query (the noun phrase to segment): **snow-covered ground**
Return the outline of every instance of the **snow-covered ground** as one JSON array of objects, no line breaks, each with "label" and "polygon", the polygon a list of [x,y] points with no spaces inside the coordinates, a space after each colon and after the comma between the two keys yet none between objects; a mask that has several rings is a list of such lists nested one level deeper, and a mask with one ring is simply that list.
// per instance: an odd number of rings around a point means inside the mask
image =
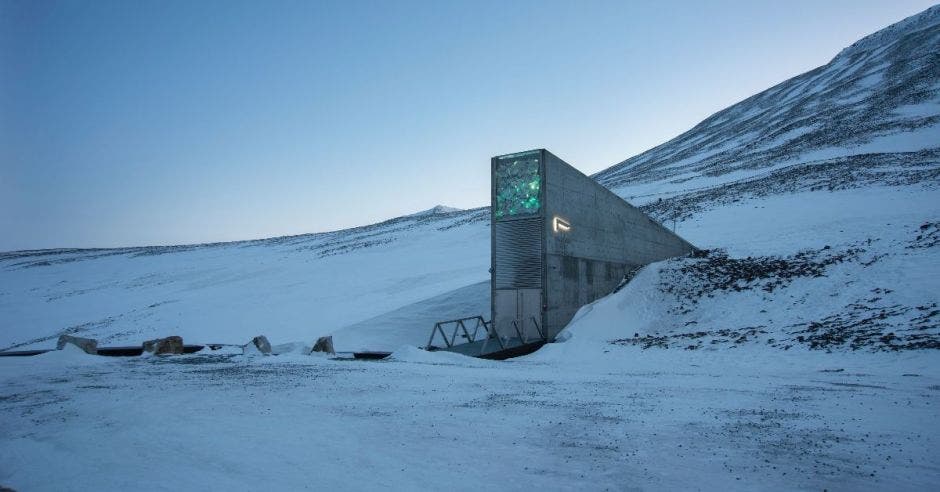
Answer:
[{"label": "snow-covered ground", "polygon": [[[443,207],[351,230],[224,244],[97,250],[61,250],[0,253],[0,350],[52,347],[60,333],[94,337],[106,345],[131,345],[156,336],[181,335],[190,343],[244,343],[259,333],[292,352],[270,357],[213,352],[174,357],[102,358],[66,350],[29,358],[0,357],[0,485],[22,490],[207,489],[544,489],[929,490],[940,484],[940,349],[940,72],[940,6],[855,43],[825,67],[803,74],[718,113],[683,135],[596,175],[599,180],[707,252],[646,266],[621,291],[584,307],[556,342],[527,357],[499,363],[419,350],[435,320],[488,313],[489,209],[456,210]],[[303,355],[303,347],[331,333],[339,350],[397,350],[392,360],[357,362]]]},{"label": "snow-covered ground", "polygon": [[630,346],[575,344],[573,339],[521,360],[494,362],[404,348],[390,361],[356,363],[305,356],[254,357],[201,355],[115,359],[65,353],[2,361],[0,428],[0,483],[22,490],[320,490],[325,489],[522,490],[640,490],[931,490],[940,476],[935,450],[940,442],[940,379],[937,352],[821,354],[803,349],[783,351],[752,345],[733,351],[644,350]]}]

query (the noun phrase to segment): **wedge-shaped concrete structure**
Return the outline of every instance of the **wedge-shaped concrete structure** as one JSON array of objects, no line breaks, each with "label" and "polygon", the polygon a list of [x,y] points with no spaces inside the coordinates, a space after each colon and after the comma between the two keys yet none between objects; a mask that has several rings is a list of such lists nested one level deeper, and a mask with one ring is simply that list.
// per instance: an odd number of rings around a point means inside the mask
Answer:
[{"label": "wedge-shaped concrete structure", "polygon": [[595,181],[544,149],[492,157],[492,251],[491,260],[492,288],[492,320],[496,334],[507,339],[520,339],[516,343],[552,339],[567,325],[580,307],[612,292],[629,273],[649,263],[694,252],[695,247]]}]

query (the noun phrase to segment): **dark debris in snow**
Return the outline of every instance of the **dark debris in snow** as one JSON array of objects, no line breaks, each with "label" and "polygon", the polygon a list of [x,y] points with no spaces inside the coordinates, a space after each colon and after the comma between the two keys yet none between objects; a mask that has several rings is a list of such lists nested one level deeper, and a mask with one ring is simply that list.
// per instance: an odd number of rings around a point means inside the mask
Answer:
[{"label": "dark debris in snow", "polygon": [[800,277],[822,277],[829,266],[848,261],[856,261],[866,250],[859,247],[854,247],[837,252],[828,246],[818,250],[806,250],[787,257],[768,256],[740,258],[731,258],[724,250],[704,250],[692,255],[692,261],[686,261],[670,275],[666,275],[660,286],[661,291],[675,295],[694,304],[702,297],[711,295],[714,291],[740,291],[758,289],[771,293]]},{"label": "dark debris in snow", "polygon": [[[830,349],[834,347],[847,346],[854,350],[865,348],[879,350],[940,349],[940,339],[934,331],[940,326],[940,313],[936,303],[926,306],[909,307],[896,304],[882,307],[856,303],[850,305],[843,311],[809,323],[792,327],[801,328],[791,332],[799,343],[808,344],[811,349]],[[905,320],[906,315],[910,315],[913,311],[913,316]]]},{"label": "dark debris in snow", "polygon": [[719,329],[707,331],[699,331],[662,336],[658,335],[650,335],[640,336],[636,335],[632,338],[619,339],[610,341],[611,345],[638,346],[644,349],[655,347],[660,348],[670,348],[670,344],[689,350],[696,350],[706,345],[741,344],[753,340],[757,337],[768,333],[765,326],[759,326],[736,329]]},{"label": "dark debris in snow", "polygon": [[918,228],[916,237],[905,247],[908,249],[916,249],[931,248],[940,244],[940,223],[936,222],[926,222]]},{"label": "dark debris in snow", "polygon": [[[742,344],[746,342],[755,342],[786,350],[798,345],[815,350],[848,349],[852,350],[889,351],[924,349],[940,349],[940,308],[936,302],[919,305],[906,305],[896,302],[892,289],[874,287],[863,297],[843,305],[824,316],[786,325],[774,332],[763,325],[758,326],[709,328],[693,317],[702,299],[749,291],[758,292],[765,302],[787,298],[794,305],[824,301],[812,299],[805,294],[799,297],[786,296],[786,290],[796,279],[826,277],[834,264],[853,263],[865,270],[886,256],[868,251],[873,239],[839,248],[827,246],[814,250],[805,250],[792,255],[732,258],[723,250],[707,250],[696,252],[689,257],[670,261],[662,271],[659,286],[661,292],[674,296],[676,302],[669,312],[683,320],[684,328],[694,325],[695,331],[662,330],[667,334],[656,333],[609,341],[616,345],[636,346],[642,348],[679,348],[694,350],[705,347]],[[919,227],[915,247],[930,247],[940,239],[940,225],[927,223]],[[766,320],[772,327],[780,321]]]}]

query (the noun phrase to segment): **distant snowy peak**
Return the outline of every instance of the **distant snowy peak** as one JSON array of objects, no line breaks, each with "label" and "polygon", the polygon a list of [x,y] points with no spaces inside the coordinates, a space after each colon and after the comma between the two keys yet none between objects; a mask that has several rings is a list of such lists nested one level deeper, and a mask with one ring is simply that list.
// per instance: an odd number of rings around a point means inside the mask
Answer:
[{"label": "distant snowy peak", "polygon": [[432,208],[411,214],[404,216],[407,217],[411,217],[431,215],[437,215],[463,211],[463,209],[453,207],[449,207],[444,205],[437,205]]},{"label": "distant snowy peak", "polygon": [[793,166],[877,154],[915,153],[940,149],[940,5],[865,37],[837,56],[828,64],[792,78],[714,114],[688,131],[665,143],[596,174],[599,182],[625,197],[661,195],[666,191],[720,186]]}]

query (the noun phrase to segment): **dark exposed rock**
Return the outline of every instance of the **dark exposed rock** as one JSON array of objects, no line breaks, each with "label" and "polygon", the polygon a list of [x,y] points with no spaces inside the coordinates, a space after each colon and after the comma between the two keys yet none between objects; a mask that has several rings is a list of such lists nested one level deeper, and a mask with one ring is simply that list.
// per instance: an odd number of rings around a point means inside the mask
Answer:
[{"label": "dark exposed rock", "polygon": [[818,250],[808,250],[786,257],[767,256],[763,257],[731,258],[723,250],[705,250],[691,254],[694,261],[684,261],[679,268],[672,271],[659,286],[663,292],[672,293],[693,303],[703,296],[719,290],[730,291],[750,290],[757,288],[769,293],[790,283],[793,279],[801,277],[822,277],[829,266],[843,262],[857,260],[865,250],[856,247],[837,252],[827,246]]},{"label": "dark exposed rock", "polygon": [[[913,306],[899,303],[893,289],[874,287],[866,295],[832,310],[831,314],[803,322],[781,326],[768,336],[764,326],[728,329],[710,329],[692,317],[702,299],[733,295],[738,292],[757,291],[764,302],[783,301],[800,310],[801,303],[821,301],[803,296],[797,298],[779,290],[788,288],[795,279],[829,276],[831,266],[853,262],[864,270],[891,253],[871,253],[866,249],[875,241],[867,240],[855,244],[838,247],[827,246],[783,257],[778,256],[733,258],[721,250],[700,250],[686,258],[671,260],[661,270],[659,288],[663,293],[674,295],[674,303],[669,312],[679,318],[681,327],[702,326],[696,332],[680,332],[676,328],[664,327],[666,335],[654,334],[610,341],[614,344],[653,348],[681,347],[692,350],[711,345],[738,345],[755,342],[786,350],[796,345],[803,345],[810,349],[830,351],[836,349],[887,351],[922,349],[940,349],[940,309],[936,302]],[[920,227],[919,231],[930,231],[934,227],[929,223]],[[730,296],[723,302],[734,302]],[[759,313],[766,314],[767,309],[760,309]]]},{"label": "dark exposed rock", "polygon": [[312,352],[322,352],[330,354],[335,354],[331,335],[319,338],[313,347]]},{"label": "dark exposed rock", "polygon": [[155,355],[174,354],[183,354],[184,348],[183,339],[179,336],[169,336],[171,337],[162,338],[146,341],[143,344],[143,348],[144,352],[151,353]]},{"label": "dark exposed rock", "polygon": [[62,350],[67,345],[73,345],[82,349],[85,353],[92,354],[97,354],[97,347],[98,343],[96,339],[85,338],[68,335],[61,335],[58,340],[57,345],[57,350]]},{"label": "dark exposed rock", "polygon": [[935,247],[940,243],[940,223],[936,222],[926,222],[920,226],[916,232],[916,237],[905,247],[908,249],[923,249]]},{"label": "dark exposed rock", "polygon": [[940,327],[940,310],[936,309],[936,303],[926,306],[911,307],[899,305],[881,306],[856,303],[848,305],[843,311],[803,325],[795,325],[790,328],[800,328],[789,333],[795,335],[798,342],[806,344],[812,349],[828,349],[845,346],[854,350],[863,349],[895,351],[917,349],[940,349],[940,338],[930,331]]},{"label": "dark exposed rock", "polygon": [[254,347],[257,351],[264,355],[272,355],[272,349],[271,345],[268,340],[264,335],[260,335],[253,338],[249,344],[250,347]]},{"label": "dark exposed rock", "polygon": [[695,350],[701,348],[706,338],[710,338],[707,345],[731,344],[740,344],[767,333],[765,325],[738,329],[719,329],[715,330],[690,332],[660,336],[656,335],[636,336],[629,338],[612,340],[608,342],[615,345],[638,346],[644,349],[655,348],[670,348],[670,344],[678,345],[687,350]]}]

